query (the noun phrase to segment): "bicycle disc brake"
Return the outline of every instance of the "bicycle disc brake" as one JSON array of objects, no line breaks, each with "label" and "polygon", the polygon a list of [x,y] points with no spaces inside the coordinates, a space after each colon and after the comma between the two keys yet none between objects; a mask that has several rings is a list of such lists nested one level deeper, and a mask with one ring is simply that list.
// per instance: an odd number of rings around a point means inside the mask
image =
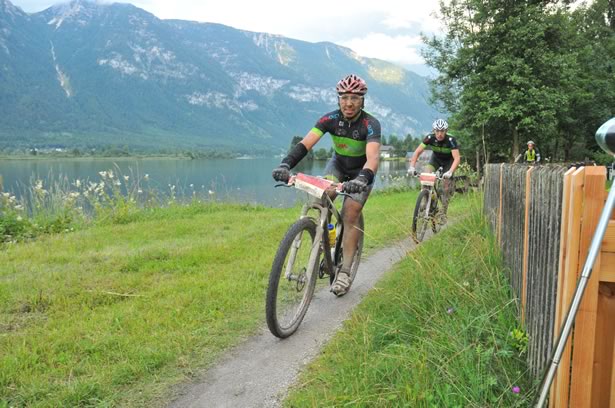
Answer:
[{"label": "bicycle disc brake", "polygon": [[297,280],[296,288],[297,292],[301,292],[305,286],[306,284],[306,268],[303,268],[300,274],[298,275]]}]

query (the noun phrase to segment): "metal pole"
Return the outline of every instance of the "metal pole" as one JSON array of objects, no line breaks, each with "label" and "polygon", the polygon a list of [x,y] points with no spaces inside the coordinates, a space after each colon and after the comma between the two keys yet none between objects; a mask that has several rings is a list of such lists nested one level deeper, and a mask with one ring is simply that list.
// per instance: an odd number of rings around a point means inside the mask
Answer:
[{"label": "metal pole", "polygon": [[599,252],[602,241],[609,222],[615,202],[615,186],[613,186],[610,191],[604,208],[601,215],[595,232],[591,244],[581,276],[578,282],[573,299],[571,303],[553,355],[551,364],[543,379],[539,396],[536,406],[538,408],[542,408],[546,400],[551,385],[573,325],[577,313],[588,281],[591,275],[594,263]]}]

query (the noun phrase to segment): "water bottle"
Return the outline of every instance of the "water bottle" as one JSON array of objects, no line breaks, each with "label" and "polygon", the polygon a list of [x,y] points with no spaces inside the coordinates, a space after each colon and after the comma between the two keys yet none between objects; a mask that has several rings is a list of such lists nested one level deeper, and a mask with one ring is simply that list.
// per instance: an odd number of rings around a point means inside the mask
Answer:
[{"label": "water bottle", "polygon": [[331,257],[334,258],[335,247],[336,239],[336,230],[335,226],[331,223],[329,223],[328,226],[328,237],[330,245],[331,251]]}]

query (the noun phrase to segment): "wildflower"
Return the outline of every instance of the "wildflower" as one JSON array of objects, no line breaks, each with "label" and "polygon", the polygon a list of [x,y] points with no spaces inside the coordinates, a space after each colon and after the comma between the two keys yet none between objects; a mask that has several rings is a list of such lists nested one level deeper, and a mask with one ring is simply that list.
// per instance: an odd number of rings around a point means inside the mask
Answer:
[{"label": "wildflower", "polygon": [[146,173],[144,176],[144,180],[149,180],[149,174]]},{"label": "wildflower", "polygon": [[520,392],[520,387],[516,386],[513,386],[512,388],[512,392],[516,394],[519,394]]},{"label": "wildflower", "polygon": [[115,181],[114,184],[114,185],[119,186],[121,186],[121,183],[119,179]]},{"label": "wildflower", "polygon": [[447,314],[449,314],[449,315],[453,313],[454,313],[455,309],[453,307],[449,307],[447,310]]},{"label": "wildflower", "polygon": [[128,181],[129,180],[129,176],[127,175],[125,175],[124,178],[125,181]]},{"label": "wildflower", "polygon": [[208,193],[211,195],[215,194],[215,192],[211,190],[208,190]]},{"label": "wildflower", "polygon": [[189,185],[192,190],[194,188],[194,184],[191,184]]},{"label": "wildflower", "polygon": [[142,189],[138,189],[137,192],[138,193],[140,194],[143,193]]},{"label": "wildflower", "polygon": [[78,179],[76,179],[74,183],[75,187],[79,188],[81,185],[81,181]]},{"label": "wildflower", "polygon": [[105,171],[101,171],[100,170],[99,175],[104,178],[107,176],[107,172]]}]

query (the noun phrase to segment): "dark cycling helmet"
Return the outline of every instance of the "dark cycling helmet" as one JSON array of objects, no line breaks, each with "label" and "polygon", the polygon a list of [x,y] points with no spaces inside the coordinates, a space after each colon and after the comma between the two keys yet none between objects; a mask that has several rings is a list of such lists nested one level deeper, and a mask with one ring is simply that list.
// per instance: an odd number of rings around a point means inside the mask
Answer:
[{"label": "dark cycling helmet", "polygon": [[448,128],[448,124],[446,120],[442,119],[438,119],[433,122],[432,127],[435,130],[447,130]]},{"label": "dark cycling helmet", "polygon": [[336,90],[338,94],[344,94],[348,93],[360,95],[365,95],[368,89],[366,83],[363,79],[356,75],[350,74],[341,80],[337,83]]}]

